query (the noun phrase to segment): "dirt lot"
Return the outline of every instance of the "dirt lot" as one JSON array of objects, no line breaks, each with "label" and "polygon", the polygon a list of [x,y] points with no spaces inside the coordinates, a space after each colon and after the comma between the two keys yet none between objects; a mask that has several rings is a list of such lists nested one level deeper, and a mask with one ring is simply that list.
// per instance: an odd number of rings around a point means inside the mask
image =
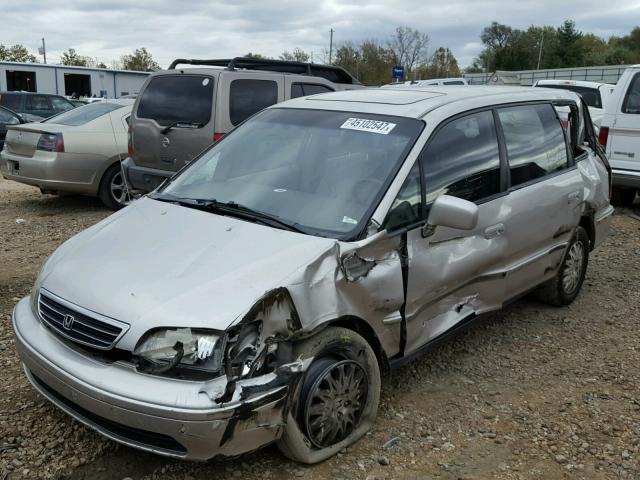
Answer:
[{"label": "dirt lot", "polygon": [[[284,459],[274,446],[234,461],[199,464],[165,460],[108,442],[48,405],[26,382],[17,359],[10,324],[10,313],[16,301],[28,293],[41,263],[62,241],[110,214],[96,200],[78,197],[41,196],[37,190],[0,180],[0,472],[0,480],[26,478],[113,479],[163,478],[189,480],[209,478],[280,479],[294,478],[319,479],[560,479],[640,479],[640,289],[640,221],[623,211],[614,218],[614,232],[603,247],[591,257],[587,280],[577,301],[570,308],[554,309],[526,298],[384,379],[379,417],[372,432],[354,446],[321,465],[306,468]],[[397,436],[390,449],[382,446]]]}]

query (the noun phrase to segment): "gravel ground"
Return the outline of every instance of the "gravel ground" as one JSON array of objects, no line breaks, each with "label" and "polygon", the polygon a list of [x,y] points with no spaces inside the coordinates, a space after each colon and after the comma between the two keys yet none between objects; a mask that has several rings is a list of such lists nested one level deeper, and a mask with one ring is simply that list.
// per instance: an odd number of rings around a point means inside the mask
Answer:
[{"label": "gravel ground", "polygon": [[526,297],[384,379],[380,412],[373,430],[361,441],[330,460],[313,467],[300,466],[283,458],[274,446],[232,461],[199,464],[167,460],[108,442],[50,406],[26,382],[17,359],[10,324],[10,314],[15,302],[29,291],[41,263],[65,239],[109,215],[96,200],[82,197],[41,196],[37,190],[0,179],[0,390],[0,480],[28,478],[113,479],[264,479],[475,479],[640,479],[640,313],[639,309],[640,261],[640,217],[634,218],[632,211],[623,211],[613,218],[614,233],[590,260],[587,280],[577,301],[568,308],[554,309]]}]

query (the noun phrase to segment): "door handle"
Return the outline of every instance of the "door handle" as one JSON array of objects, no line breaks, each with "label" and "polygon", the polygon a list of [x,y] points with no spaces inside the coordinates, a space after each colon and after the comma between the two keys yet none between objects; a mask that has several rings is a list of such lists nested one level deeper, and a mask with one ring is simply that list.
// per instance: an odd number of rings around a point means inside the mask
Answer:
[{"label": "door handle", "polygon": [[501,223],[487,227],[484,231],[484,235],[485,239],[491,239],[499,236],[503,234],[505,230],[504,224]]}]

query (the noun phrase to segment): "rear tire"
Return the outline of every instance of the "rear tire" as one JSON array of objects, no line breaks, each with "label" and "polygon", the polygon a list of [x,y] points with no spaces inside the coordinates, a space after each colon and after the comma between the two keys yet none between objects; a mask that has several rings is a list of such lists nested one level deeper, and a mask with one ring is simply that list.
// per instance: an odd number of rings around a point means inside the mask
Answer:
[{"label": "rear tire", "polygon": [[366,340],[354,331],[340,327],[329,327],[316,335],[293,345],[294,358],[314,358],[300,386],[295,392],[282,437],[277,442],[278,447],[285,456],[301,463],[312,464],[323,461],[355,442],[369,430],[376,416],[380,393],[381,380],[378,362],[374,352]]},{"label": "rear tire", "polygon": [[590,245],[588,234],[584,228],[578,227],[575,234],[568,247],[561,265],[556,275],[542,286],[536,293],[537,297],[544,302],[556,306],[564,306],[573,302],[578,295],[586,275]]},{"label": "rear tire", "polygon": [[631,206],[635,199],[637,192],[637,188],[621,187],[614,187],[612,192],[611,203],[616,206]]},{"label": "rear tire", "polygon": [[119,210],[128,204],[131,200],[127,185],[125,183],[120,164],[116,163],[107,169],[101,180],[98,196],[104,205],[111,210]]}]

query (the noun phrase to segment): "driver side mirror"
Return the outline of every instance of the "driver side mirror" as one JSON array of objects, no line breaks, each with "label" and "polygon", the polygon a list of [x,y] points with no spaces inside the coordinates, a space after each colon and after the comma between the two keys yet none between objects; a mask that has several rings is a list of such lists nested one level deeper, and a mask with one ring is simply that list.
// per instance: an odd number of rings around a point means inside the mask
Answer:
[{"label": "driver side mirror", "polygon": [[478,220],[479,210],[476,204],[463,199],[447,195],[440,195],[431,206],[427,222],[423,229],[423,236],[426,237],[433,234],[437,226],[441,226],[446,227],[463,230],[471,230],[476,227]]}]

